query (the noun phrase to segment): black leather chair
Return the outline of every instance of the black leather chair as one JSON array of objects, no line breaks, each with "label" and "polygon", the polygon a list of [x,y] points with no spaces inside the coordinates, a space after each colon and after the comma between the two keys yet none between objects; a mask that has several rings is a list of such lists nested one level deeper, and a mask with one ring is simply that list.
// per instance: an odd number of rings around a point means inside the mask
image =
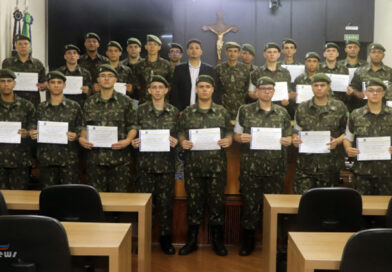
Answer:
[{"label": "black leather chair", "polygon": [[388,228],[392,228],[392,197],[389,202],[388,209],[387,209],[385,225]]},{"label": "black leather chair", "polygon": [[100,195],[94,187],[88,185],[76,184],[68,184],[64,185],[56,185],[48,187],[42,190],[40,196],[40,214],[43,215],[53,217],[61,221],[98,222],[104,222],[105,220]]},{"label": "black leather chair", "polygon": [[302,195],[299,206],[297,221],[297,231],[322,232],[354,232],[360,230],[362,219],[362,199],[360,194],[353,189],[340,187],[336,187],[332,188],[314,188],[309,190]]},{"label": "black leather chair", "polygon": [[3,195],[0,190],[0,215],[7,215],[8,213],[8,209]]},{"label": "black leather chair", "polygon": [[392,229],[368,229],[355,233],[347,242],[344,249],[340,266],[340,272],[388,272],[392,271]]},{"label": "black leather chair", "polygon": [[0,250],[2,257],[0,260],[0,271],[9,272],[71,272],[71,257],[66,233],[60,222],[53,218],[33,215],[5,215],[0,217]]}]

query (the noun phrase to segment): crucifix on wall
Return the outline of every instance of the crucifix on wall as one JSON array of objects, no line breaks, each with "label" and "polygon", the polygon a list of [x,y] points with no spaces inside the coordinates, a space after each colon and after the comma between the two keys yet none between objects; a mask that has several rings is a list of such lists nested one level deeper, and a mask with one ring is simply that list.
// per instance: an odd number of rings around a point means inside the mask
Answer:
[{"label": "crucifix on wall", "polygon": [[217,50],[218,62],[221,62],[222,57],[221,55],[221,51],[223,47],[224,43],[223,39],[224,35],[230,32],[236,32],[240,29],[236,26],[231,26],[224,23],[223,18],[223,11],[221,10],[217,12],[218,22],[214,25],[204,25],[202,26],[202,30],[206,31],[210,31],[216,34],[217,36]]}]

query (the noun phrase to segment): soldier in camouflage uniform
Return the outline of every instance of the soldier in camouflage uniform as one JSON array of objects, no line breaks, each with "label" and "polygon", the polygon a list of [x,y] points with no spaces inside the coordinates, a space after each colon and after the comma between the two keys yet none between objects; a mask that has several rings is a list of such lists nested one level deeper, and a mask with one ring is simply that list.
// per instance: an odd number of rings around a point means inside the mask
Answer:
[{"label": "soldier in camouflage uniform", "polygon": [[21,144],[0,143],[0,189],[25,189],[30,177],[30,168],[32,164],[32,158],[28,138],[28,126],[32,117],[34,116],[35,112],[33,104],[27,100],[16,95],[13,91],[16,83],[15,80],[16,76],[14,72],[8,69],[2,69],[0,72],[0,121],[5,122],[21,122],[21,128],[18,132],[21,136]]},{"label": "soldier in camouflage uniform", "polygon": [[[226,182],[226,158],[225,149],[231,145],[232,141],[233,127],[231,123],[230,115],[225,108],[212,102],[212,95],[215,83],[212,77],[208,75],[200,75],[197,80],[196,87],[196,91],[198,95],[198,99],[196,104],[189,106],[185,109],[179,119],[178,126],[178,134],[180,143],[182,147],[186,152],[184,171],[185,173],[185,187],[188,197],[187,206],[188,239],[186,244],[179,252],[180,255],[187,255],[197,249],[197,242],[198,230],[203,218],[205,204],[207,204],[209,211],[209,222],[212,227],[212,238],[213,248],[216,254],[222,256],[227,255],[227,251],[224,245],[223,232],[224,220],[224,190]],[[222,148],[218,150],[192,151],[193,144],[189,139],[189,129],[203,129],[205,128],[220,128],[221,138],[217,144]]]},{"label": "soldier in camouflage uniform", "polygon": [[174,73],[175,67],[179,64],[181,63],[181,59],[183,55],[183,48],[180,44],[176,43],[171,43],[170,46],[168,57],[169,57],[171,68],[171,72]]},{"label": "soldier in camouflage uniform", "polygon": [[256,54],[255,49],[251,44],[246,43],[241,45],[240,57],[243,63],[247,65],[250,72],[252,72],[257,69],[257,66],[253,64],[253,60],[254,60]]},{"label": "soldier in camouflage uniform", "polygon": [[[100,191],[121,192],[127,192],[130,178],[130,151],[128,147],[136,135],[137,131],[131,128],[135,123],[135,112],[134,107],[130,98],[114,91],[114,83],[116,82],[118,75],[116,70],[108,64],[103,64],[98,69],[99,74],[98,81],[101,91],[89,97],[86,101],[84,106],[83,121],[83,128],[78,142],[87,150],[86,159],[88,183]],[[87,140],[86,125],[101,126],[114,126],[118,128],[118,142],[112,145],[111,149],[107,148],[94,148],[93,144]]]},{"label": "soldier in camouflage uniform", "polygon": [[161,48],[162,42],[157,36],[153,35],[147,35],[147,41],[145,47],[148,54],[146,59],[138,63],[136,66],[137,92],[138,90],[139,105],[150,99],[147,89],[148,84],[152,75],[158,75],[163,76],[170,83],[172,79],[172,75],[170,63],[166,60],[158,56]]},{"label": "soldier in camouflage uniform", "polygon": [[74,76],[78,77],[82,76],[83,78],[82,94],[70,95],[65,94],[64,96],[69,99],[76,101],[82,108],[87,96],[91,93],[92,87],[92,80],[90,72],[86,69],[80,66],[77,62],[80,57],[80,49],[76,46],[72,44],[67,44],[65,48],[64,58],[67,63],[56,70],[59,71],[66,76]]},{"label": "soldier in camouflage uniform", "polygon": [[[29,51],[31,46],[31,42],[29,37],[20,34],[16,36],[16,41],[15,45],[17,53],[16,56],[5,59],[2,64],[3,69],[7,68],[15,72],[32,73],[38,73],[38,82],[37,86],[39,91],[43,91],[46,87],[45,74],[45,69],[41,61],[30,56]],[[40,102],[40,93],[36,92],[13,90],[18,92],[18,96],[26,99],[33,103],[34,106],[37,106]]]},{"label": "soldier in camouflage uniform", "polygon": [[301,194],[312,187],[329,187],[334,185],[339,179],[340,171],[344,166],[344,154],[342,144],[348,116],[348,111],[344,103],[329,96],[330,83],[331,79],[321,72],[314,75],[311,79],[314,96],[311,100],[304,102],[299,105],[295,115],[295,123],[294,128],[296,132],[293,136],[293,145],[298,148],[302,141],[298,138],[299,131],[330,131],[331,135],[331,141],[329,144],[330,153],[317,154],[307,153],[299,153],[297,157],[296,174],[294,185],[294,193]]},{"label": "soldier in camouflage uniform", "polygon": [[[136,38],[132,37],[127,40],[127,47],[126,49],[128,54],[127,58],[123,59],[121,62],[121,64],[128,66],[132,71],[135,76],[136,74],[136,65],[140,62],[144,60],[144,59],[140,57],[141,48],[142,46],[140,40]],[[135,97],[135,93],[133,96]]]},{"label": "soldier in camouflage uniform", "polygon": [[[292,131],[289,114],[284,108],[271,102],[274,91],[275,82],[270,77],[263,77],[258,80],[256,91],[259,100],[250,104],[241,106],[238,113],[234,130],[234,139],[241,144],[241,158],[240,185],[243,204],[242,220],[243,236],[242,245],[239,254],[242,256],[250,255],[254,248],[254,233],[260,218],[260,214],[264,193],[270,193],[278,194],[282,192],[284,182],[283,178],[286,172],[287,162],[287,146],[291,145],[291,139]],[[252,140],[251,129],[258,127],[281,128],[282,137],[280,141],[282,148],[281,150],[255,150],[251,149],[250,144]]]},{"label": "soldier in camouflage uniform", "polygon": [[348,68],[357,68],[366,65],[367,63],[365,60],[359,59],[358,55],[359,55],[360,48],[360,44],[358,40],[348,40],[345,42],[345,46],[346,58],[342,60],[338,61],[338,64],[342,65]]},{"label": "soldier in camouflage uniform", "polygon": [[250,73],[248,68],[246,64],[237,61],[240,53],[240,45],[235,42],[227,42],[225,47],[225,51],[227,58],[227,62],[219,64],[215,67],[218,82],[217,83],[218,87],[222,94],[222,104],[226,110],[230,113],[231,120],[235,120],[236,115],[240,106],[246,103],[247,94],[247,90],[249,85],[249,79]]},{"label": "soldier in camouflage uniform", "polygon": [[[174,148],[177,144],[176,125],[179,114],[179,111],[173,106],[165,102],[165,96],[168,92],[169,85],[165,78],[155,74],[151,79],[150,86],[148,90],[152,97],[152,101],[149,101],[140,106],[137,111],[135,129],[139,130],[162,129],[166,129],[170,130],[170,140],[171,152],[139,152],[138,157],[137,169],[138,177],[136,184],[136,192],[152,193],[153,199],[153,203],[158,206],[159,212],[160,244],[164,253],[169,254],[175,254],[175,249],[171,243],[172,215],[172,209],[174,190],[175,152]],[[140,138],[135,138],[132,142],[133,148],[139,148],[140,144]]]},{"label": "soldier in camouflage uniform", "polygon": [[[378,137],[387,136],[392,137],[392,109],[386,106],[383,102],[383,96],[385,96],[387,86],[381,79],[370,77],[365,85],[367,85],[365,93],[368,98],[367,105],[353,111],[349,120],[344,141],[344,146],[349,157],[356,157],[360,152],[360,150],[352,146],[353,141],[355,143],[357,137]],[[382,160],[360,161],[355,160],[353,167],[354,179],[354,186],[361,194],[368,195],[392,195],[392,160]],[[389,147],[389,152],[392,153],[392,147]]]},{"label": "soldier in camouflage uniform", "polygon": [[132,71],[128,66],[124,65],[120,62],[120,57],[123,51],[122,47],[118,42],[114,41],[110,41],[107,45],[107,47],[106,54],[109,59],[109,64],[115,68],[118,74],[118,78],[117,82],[120,83],[126,83],[126,95],[131,96],[133,92],[133,85],[135,85],[136,78]]},{"label": "soldier in camouflage uniform", "polygon": [[288,39],[283,40],[282,45],[282,52],[284,56],[283,62],[282,60],[280,63],[280,64],[289,65],[299,65],[301,64],[299,61],[295,60],[294,56],[297,50],[297,46],[296,42],[292,39],[286,38]]},{"label": "soldier in camouflage uniform", "polygon": [[79,149],[78,138],[82,124],[82,111],[80,105],[75,101],[65,98],[63,94],[63,90],[66,85],[66,79],[65,75],[58,71],[54,71],[47,74],[48,88],[50,92],[50,99],[40,104],[37,109],[35,116],[30,125],[30,135],[33,140],[37,139],[39,133],[37,126],[38,121],[43,121],[64,122],[68,123],[68,133],[67,131],[68,144],[59,144],[37,143],[37,157],[39,162],[40,174],[40,180],[44,187],[60,184],[80,183],[80,170],[78,154]]},{"label": "soldier in camouflage uniform", "polygon": [[382,61],[385,55],[385,48],[381,44],[376,43],[369,45],[369,53],[370,63],[364,66],[360,67],[355,71],[354,76],[347,91],[348,94],[352,96],[355,101],[353,105],[353,109],[361,107],[366,104],[366,100],[362,99],[364,98],[365,82],[371,77],[375,77],[380,79],[384,81],[387,86],[387,90],[384,99],[388,101],[388,100],[392,100],[392,68],[388,66],[384,65]]}]

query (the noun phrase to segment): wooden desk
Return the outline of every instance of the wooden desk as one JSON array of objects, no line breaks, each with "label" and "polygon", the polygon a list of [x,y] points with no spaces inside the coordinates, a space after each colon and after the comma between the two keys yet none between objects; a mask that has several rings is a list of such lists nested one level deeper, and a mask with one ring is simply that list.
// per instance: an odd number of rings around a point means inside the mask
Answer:
[{"label": "wooden desk", "polygon": [[343,250],[348,240],[352,235],[354,233],[329,233],[299,232],[289,232],[287,258],[287,272],[312,272],[317,269],[339,270]]},{"label": "wooden desk", "polygon": [[[297,214],[301,195],[278,195],[268,194],[264,195],[263,232],[263,239],[262,243],[263,245],[262,252],[264,263],[264,272],[276,272],[277,237],[278,214]],[[386,212],[391,196],[362,196],[363,206],[363,215],[373,215],[384,216]]]},{"label": "wooden desk", "polygon": [[131,260],[132,258],[131,253],[132,231],[131,224],[107,223],[90,223],[68,222],[62,222],[67,234],[71,255],[80,256],[109,256],[109,272],[131,272],[132,268]]},{"label": "wooden desk", "polygon": [[[138,260],[137,264],[139,272],[151,272],[151,237],[152,221],[151,223],[152,205],[151,194],[143,193],[106,193],[102,192],[100,195],[104,211],[113,212],[138,212]],[[4,196],[8,209],[13,210],[39,210],[39,199],[40,191],[14,190],[1,190]]]}]

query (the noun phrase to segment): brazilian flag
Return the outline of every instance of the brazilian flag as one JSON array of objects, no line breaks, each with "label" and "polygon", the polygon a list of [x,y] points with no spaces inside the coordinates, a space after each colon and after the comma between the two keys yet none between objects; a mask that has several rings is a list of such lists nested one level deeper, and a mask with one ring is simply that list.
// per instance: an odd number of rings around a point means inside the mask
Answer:
[{"label": "brazilian flag", "polygon": [[[32,40],[31,30],[31,26],[33,23],[33,18],[31,14],[27,11],[25,11],[23,20],[24,22],[22,30],[22,34],[27,36]],[[30,56],[32,53],[32,45],[30,48]]]}]

